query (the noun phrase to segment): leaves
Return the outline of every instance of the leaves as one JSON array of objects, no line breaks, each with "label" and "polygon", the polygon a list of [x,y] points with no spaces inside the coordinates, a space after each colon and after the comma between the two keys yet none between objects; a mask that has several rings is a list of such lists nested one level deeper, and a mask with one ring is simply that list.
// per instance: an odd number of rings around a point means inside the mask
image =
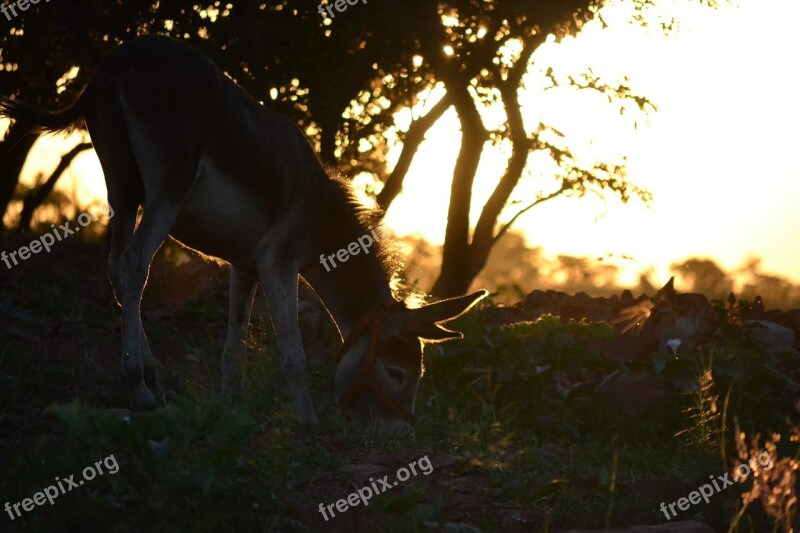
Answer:
[{"label": "leaves", "polygon": [[[231,406],[221,396],[199,400],[179,396],[173,403],[152,412],[133,414],[123,417],[100,410],[88,410],[77,401],[48,408],[46,412],[64,424],[67,436],[53,451],[56,455],[46,455],[47,460],[57,457],[52,472],[78,472],[104,454],[113,453],[120,464],[120,471],[109,479],[114,501],[123,506],[127,513],[141,513],[151,508],[153,524],[165,523],[158,520],[184,516],[186,498],[193,498],[196,506],[205,501],[214,501],[214,508],[199,508],[192,514],[197,526],[226,522],[231,511],[241,505],[247,508],[247,503],[237,501],[236,494],[250,489],[240,486],[236,474],[236,469],[249,468],[248,462],[242,459],[246,443],[256,426],[253,417]],[[96,487],[95,505],[103,506],[109,501],[101,487]]]}]

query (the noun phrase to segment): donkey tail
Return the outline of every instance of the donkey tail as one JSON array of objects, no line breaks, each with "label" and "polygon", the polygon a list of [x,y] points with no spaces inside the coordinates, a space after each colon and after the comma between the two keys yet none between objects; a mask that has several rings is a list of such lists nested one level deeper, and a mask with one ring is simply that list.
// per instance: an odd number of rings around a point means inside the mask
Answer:
[{"label": "donkey tail", "polygon": [[9,118],[29,126],[31,131],[38,133],[52,133],[64,131],[69,133],[77,127],[82,117],[83,111],[80,98],[74,103],[65,109],[56,113],[47,112],[11,99],[6,97],[0,97],[0,117]]},{"label": "donkey tail", "polygon": [[0,117],[9,118],[28,126],[33,133],[52,133],[63,132],[70,133],[80,126],[85,112],[111,81],[110,71],[102,66],[97,73],[86,86],[76,101],[63,110],[55,112],[48,112],[7,97],[0,97]]}]

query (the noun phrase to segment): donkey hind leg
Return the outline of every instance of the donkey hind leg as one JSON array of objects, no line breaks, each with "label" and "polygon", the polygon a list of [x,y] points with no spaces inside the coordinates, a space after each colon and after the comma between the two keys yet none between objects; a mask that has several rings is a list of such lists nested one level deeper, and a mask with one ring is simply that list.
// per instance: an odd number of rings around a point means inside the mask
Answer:
[{"label": "donkey hind leg", "polygon": [[[127,205],[122,209],[115,209],[115,216],[110,220],[111,228],[111,241],[109,259],[108,274],[118,302],[121,307],[122,303],[118,293],[121,291],[120,260],[122,253],[129,245],[133,236],[133,229],[138,208],[138,205]],[[156,361],[150,350],[143,326],[140,330],[140,343],[143,362],[145,383],[155,392],[156,401],[162,405],[166,403],[165,395],[159,381]]]},{"label": "donkey hind leg", "polygon": [[259,265],[259,276],[267,294],[270,315],[277,341],[281,364],[289,389],[292,400],[301,424],[315,427],[317,419],[310,393],[306,361],[300,333],[298,314],[298,272],[294,269],[269,267]]},{"label": "donkey hind leg", "polygon": [[[121,180],[120,176],[127,175],[138,180],[138,172],[134,162],[124,171],[103,170],[108,174],[118,178],[114,192],[109,186],[109,202],[114,210],[114,216],[109,221],[111,228],[111,250],[108,256],[108,278],[111,282],[117,302],[122,305],[119,295],[121,288],[119,263],[122,254],[131,242],[136,224],[136,218],[139,208],[138,195],[132,185],[132,179]],[[166,398],[158,380],[158,369],[143,328],[140,330],[145,383],[155,392],[156,400],[162,405],[166,403]]]},{"label": "donkey hind leg", "polygon": [[[108,261],[108,276],[117,301],[121,305],[120,295],[121,287],[119,262],[123,252],[128,247],[134,234],[138,210],[142,197],[142,180],[125,125],[123,120],[113,113],[113,104],[111,110],[103,109],[87,117],[87,123],[90,129],[93,144],[101,163],[106,180],[109,202],[114,215],[109,218],[110,240],[110,251]],[[143,357],[145,381],[155,392],[157,400],[161,403],[165,403],[164,393],[159,384],[155,360],[150,352],[144,331],[142,328],[140,344],[143,348]]]},{"label": "donkey hind leg", "polygon": [[221,359],[221,393],[228,398],[234,398],[240,396],[242,387],[241,362],[246,354],[246,342],[251,312],[256,291],[258,287],[258,281],[247,276],[240,270],[232,266],[231,270],[229,304],[229,319],[226,340]]},{"label": "donkey hind leg", "polygon": [[149,349],[141,321],[141,299],[152,259],[172,229],[180,209],[179,204],[171,203],[148,202],[145,206],[143,216],[139,226],[119,258],[119,290],[117,296],[122,307],[123,327],[123,343],[121,367],[121,375],[131,394],[134,408],[152,408],[157,400],[144,381],[144,363],[147,362],[149,376],[154,386],[158,386],[155,362]]},{"label": "donkey hind leg", "polygon": [[146,387],[150,388],[154,393],[156,403],[160,405],[166,405],[166,397],[159,380],[157,362],[150,349],[143,326],[140,332],[140,345],[142,349],[143,373]]}]

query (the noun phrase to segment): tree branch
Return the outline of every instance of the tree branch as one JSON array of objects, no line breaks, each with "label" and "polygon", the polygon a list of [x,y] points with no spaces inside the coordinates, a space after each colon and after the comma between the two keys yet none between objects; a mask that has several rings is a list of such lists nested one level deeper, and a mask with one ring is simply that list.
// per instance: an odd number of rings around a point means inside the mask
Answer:
[{"label": "tree branch", "polygon": [[62,156],[61,160],[55,170],[43,185],[35,192],[27,195],[24,201],[17,230],[23,232],[29,231],[34,211],[46,198],[53,190],[57,181],[66,170],[77,155],[86,150],[92,148],[92,144],[87,142],[81,142]]},{"label": "tree branch", "polygon": [[472,267],[479,271],[484,265],[493,244],[497,240],[494,235],[494,229],[499,216],[520,180],[528,159],[532,146],[524,126],[524,121],[518,97],[518,89],[529,62],[534,52],[545,40],[544,36],[537,34],[523,40],[523,49],[517,62],[508,72],[506,81],[501,81],[500,70],[497,66],[493,68],[507,116],[508,133],[512,142],[512,152],[506,171],[499,181],[497,186],[485,204],[475,228],[472,245],[474,249],[473,257],[476,262]]},{"label": "tree branch", "polygon": [[538,199],[526,207],[521,210],[511,218],[511,220],[504,225],[499,231],[497,235],[495,236],[493,241],[495,242],[504,235],[518,218],[526,212],[534,207],[552,199],[564,193],[569,187],[564,183],[558,190]]},{"label": "tree branch", "polygon": [[385,214],[392,202],[401,191],[403,182],[420,145],[424,140],[426,133],[453,104],[453,98],[448,91],[426,114],[411,123],[403,141],[403,148],[397,163],[385,183],[384,187],[377,197],[377,202]]}]

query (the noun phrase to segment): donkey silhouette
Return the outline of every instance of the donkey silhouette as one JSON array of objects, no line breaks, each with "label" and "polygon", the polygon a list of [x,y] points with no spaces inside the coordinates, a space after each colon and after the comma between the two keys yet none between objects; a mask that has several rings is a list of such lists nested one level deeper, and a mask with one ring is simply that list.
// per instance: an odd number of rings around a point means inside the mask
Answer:
[{"label": "donkey silhouette", "polygon": [[[309,426],[318,422],[310,394],[298,319],[298,276],[302,276],[319,295],[344,339],[335,376],[335,390],[341,408],[357,426],[377,423],[381,432],[410,429],[422,367],[422,339],[438,342],[462,336],[439,325],[467,311],[486,290],[412,309],[393,299],[390,269],[377,253],[356,255],[329,272],[319,262],[320,255],[341,249],[366,234],[373,221],[355,199],[346,182],[327,174],[302,131],[291,120],[264,107],[224,75],[206,55],[186,43],[163,37],[139,37],[112,50],[76,101],[61,112],[47,113],[8,99],[0,100],[0,114],[43,132],[70,131],[84,120],[105,175],[109,203],[113,210],[108,275],[122,314],[121,380],[128,387],[134,408],[149,408],[165,400],[140,316],[141,300],[152,258],[169,234],[186,247],[231,263],[229,322],[221,363],[222,393],[235,397],[241,388],[239,361],[243,354],[253,299],[259,284],[265,289],[284,373],[299,420]],[[136,226],[139,206],[144,213]]]}]

